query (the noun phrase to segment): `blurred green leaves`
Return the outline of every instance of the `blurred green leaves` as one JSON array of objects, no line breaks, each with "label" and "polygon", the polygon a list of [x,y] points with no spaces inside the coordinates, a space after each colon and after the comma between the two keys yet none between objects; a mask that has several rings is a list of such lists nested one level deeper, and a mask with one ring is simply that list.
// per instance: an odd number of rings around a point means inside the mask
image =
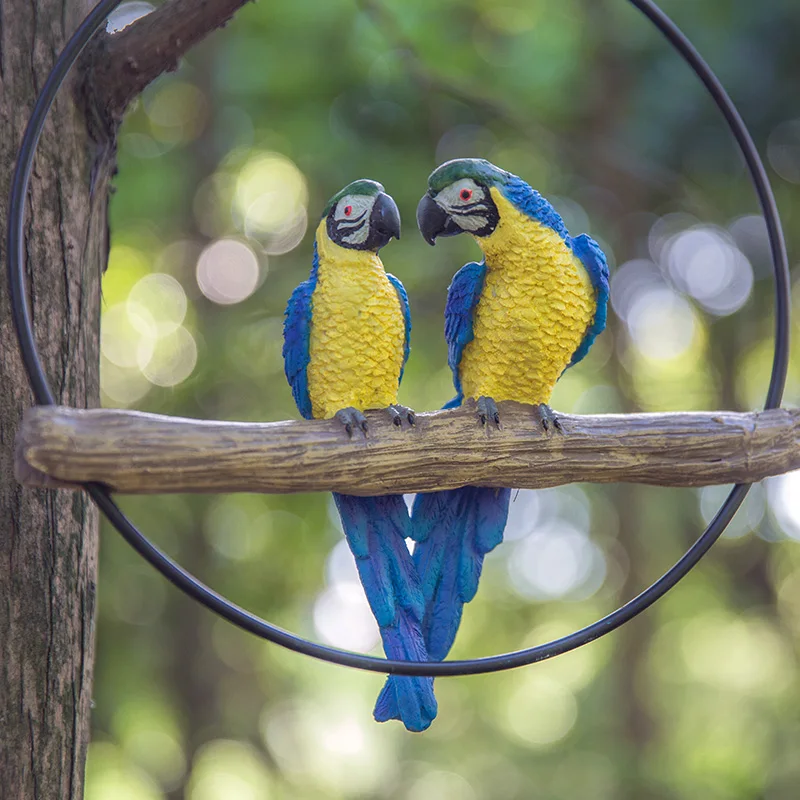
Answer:
[{"label": "blurred green leaves", "polygon": [[[452,156],[483,156],[520,175],[555,202],[574,234],[586,230],[602,241],[612,265],[612,321],[588,358],[559,382],[553,406],[581,413],[758,406],[769,373],[772,312],[768,265],[751,189],[723,125],[699,84],[627,3],[460,0],[299,0],[292,4],[252,3],[190,55],[179,71],[156,82],[126,119],[120,138],[110,265],[103,282],[103,403],[196,417],[266,420],[296,416],[280,357],[282,313],[290,292],[310,270],[313,233],[326,199],[355,177],[379,179],[397,200],[404,221],[403,238],[383,251],[384,264],[408,287],[413,315],[412,353],[399,399],[419,410],[436,408],[453,395],[441,326],[446,290],[453,273],[479,251],[465,236],[428,247],[415,231],[414,210],[433,166]],[[799,780],[797,644],[800,626],[800,489],[796,475],[773,479],[736,519],[736,528],[674,593],[629,626],[575,653],[515,673],[437,681],[441,717],[422,737],[370,721],[371,705],[383,678],[313,663],[255,640],[194,606],[148,568],[107,528],[103,535],[94,741],[90,755],[86,798],[226,800],[340,798],[703,798],[792,800]],[[453,657],[477,656],[537,644],[591,622],[643,589],[685,550],[713,509],[719,493],[590,486],[517,495],[505,543],[488,557],[480,594],[467,608]],[[327,496],[124,498],[125,510],[170,554],[234,602],[306,636],[348,647],[376,643]],[[796,78],[800,9],[790,0],[758,5],[707,0],[665,4],[717,68],[771,160],[782,212],[788,221],[799,215]],[[800,401],[800,359],[795,349],[786,403]],[[788,225],[790,252],[798,247],[797,225]]]}]

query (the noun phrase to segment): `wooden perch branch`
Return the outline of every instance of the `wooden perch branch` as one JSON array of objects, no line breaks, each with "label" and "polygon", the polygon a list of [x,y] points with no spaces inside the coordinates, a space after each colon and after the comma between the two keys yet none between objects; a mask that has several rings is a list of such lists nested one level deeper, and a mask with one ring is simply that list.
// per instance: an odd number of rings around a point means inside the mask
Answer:
[{"label": "wooden perch branch", "polygon": [[147,85],[164,72],[176,70],[182,56],[208,34],[225,25],[247,0],[170,0],[150,13],[138,19],[117,33],[100,35],[89,49],[84,61],[83,91],[93,110],[101,116],[110,130],[119,122],[128,105]]},{"label": "wooden perch branch", "polygon": [[92,480],[124,493],[241,492],[283,493],[330,490],[359,495],[420,492],[471,485],[541,488],[576,482],[631,482],[671,486],[691,486],[756,481],[800,467],[800,409],[749,413],[717,412],[583,416],[560,415],[564,433],[544,434],[534,420],[530,407],[505,402],[500,405],[503,429],[481,428],[471,403],[467,408],[418,415],[415,428],[395,428],[383,411],[368,412],[370,435],[348,438],[341,424],[332,420],[255,423],[201,421],[118,410],[78,410],[60,407],[38,407],[27,411],[17,439],[16,468],[18,480],[29,486],[63,486]]}]

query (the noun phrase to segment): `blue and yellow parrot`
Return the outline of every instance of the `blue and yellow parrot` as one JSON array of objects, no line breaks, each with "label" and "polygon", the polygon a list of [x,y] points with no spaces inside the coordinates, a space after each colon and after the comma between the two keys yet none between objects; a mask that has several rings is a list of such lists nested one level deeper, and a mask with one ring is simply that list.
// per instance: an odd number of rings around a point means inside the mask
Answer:
[{"label": "blue and yellow parrot", "polygon": [[[400,237],[400,216],[394,200],[375,181],[361,180],[349,184],[331,199],[317,228],[313,263],[309,279],[295,289],[286,308],[283,354],[286,374],[300,413],[306,418],[339,419],[348,435],[367,430],[366,409],[387,408],[396,425],[414,424],[413,411],[397,404],[397,392],[409,351],[410,313],[406,292],[398,278],[386,273],[377,252],[394,237]],[[361,497],[333,494],[369,605],[379,625],[385,652],[390,659],[426,661],[428,657],[421,630],[424,602],[418,575],[404,540],[410,536],[410,518],[402,495]],[[437,714],[432,678],[389,676],[375,709],[376,720],[400,719],[410,731],[423,731]]]},{"label": "blue and yellow parrot", "polygon": [[[449,288],[445,314],[445,337],[457,396],[444,407],[459,407],[465,398],[476,400],[480,423],[501,424],[496,401],[511,400],[534,405],[538,422],[547,430],[561,426],[548,404],[556,383],[565,369],[581,361],[605,326],[609,293],[608,268],[602,249],[586,234],[571,238],[560,216],[545,198],[519,178],[481,159],[458,159],[441,164],[429,177],[429,189],[418,205],[417,220],[422,235],[432,246],[438,237],[470,232],[484,253],[484,261],[465,265],[455,276]],[[510,489],[467,487],[417,496],[412,512],[412,535],[417,543],[413,558],[419,573],[426,604],[423,630],[429,658],[442,661],[452,647],[464,606],[476,593],[485,555],[501,542],[508,514]]]}]

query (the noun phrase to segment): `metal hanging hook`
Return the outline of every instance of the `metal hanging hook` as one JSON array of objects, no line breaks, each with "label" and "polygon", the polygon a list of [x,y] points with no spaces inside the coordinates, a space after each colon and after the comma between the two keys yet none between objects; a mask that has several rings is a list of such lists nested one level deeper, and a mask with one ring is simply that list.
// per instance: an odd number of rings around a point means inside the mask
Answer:
[{"label": "metal hanging hook", "polygon": [[[152,544],[121,511],[106,488],[98,484],[85,484],[84,489],[131,546],[177,588],[218,615],[241,628],[287,649],[332,663],[374,672],[416,676],[445,676],[497,672],[538,662],[580,647],[620,627],[653,604],[682,579],[697,564],[723,532],[748,493],[749,485],[736,485],[699,539],[671,569],[635,598],[602,619],[567,636],[529,649],[471,660],[435,662],[392,661],[324,646],[290,633],[250,613],[210,589]],[[24,364],[37,405],[56,404],[37,350],[27,301],[24,274],[24,223],[25,203],[35,151],[46,118],[56,94],[68,72],[88,42],[122,0],[102,0],[83,21],[60,54],[38,98],[21,143],[12,183],[7,234],[8,272],[13,319]],[[628,0],[652,22],[700,79],[721,111],[741,151],[754,186],[767,227],[773,263],[776,310],[773,367],[764,409],[779,407],[788,371],[790,315],[790,278],[784,238],[775,199],[763,164],[747,127],[717,77],[683,33],[652,0]]]}]

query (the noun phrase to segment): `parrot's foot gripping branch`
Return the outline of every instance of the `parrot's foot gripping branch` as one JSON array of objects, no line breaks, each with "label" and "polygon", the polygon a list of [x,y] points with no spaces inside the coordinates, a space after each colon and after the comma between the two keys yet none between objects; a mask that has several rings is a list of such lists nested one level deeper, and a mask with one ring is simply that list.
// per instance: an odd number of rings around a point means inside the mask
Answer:
[{"label": "parrot's foot gripping branch", "polygon": [[338,411],[335,415],[335,419],[343,425],[349,437],[352,437],[353,429],[360,429],[366,437],[368,428],[368,423],[366,418],[362,412],[352,407],[348,407]]},{"label": "parrot's foot gripping branch", "polygon": [[493,398],[482,396],[477,399],[477,413],[482,425],[486,425],[487,421],[492,422],[499,428],[500,426],[500,418],[497,406]]},{"label": "parrot's foot gripping branch", "polygon": [[535,417],[539,422],[546,433],[548,433],[553,429],[563,434],[564,430],[560,420],[554,411],[546,403],[542,403],[535,406]]},{"label": "parrot's foot gripping branch", "polygon": [[401,427],[404,420],[411,426],[414,426],[416,422],[415,412],[411,409],[400,404],[391,404],[387,409],[395,426]]}]

